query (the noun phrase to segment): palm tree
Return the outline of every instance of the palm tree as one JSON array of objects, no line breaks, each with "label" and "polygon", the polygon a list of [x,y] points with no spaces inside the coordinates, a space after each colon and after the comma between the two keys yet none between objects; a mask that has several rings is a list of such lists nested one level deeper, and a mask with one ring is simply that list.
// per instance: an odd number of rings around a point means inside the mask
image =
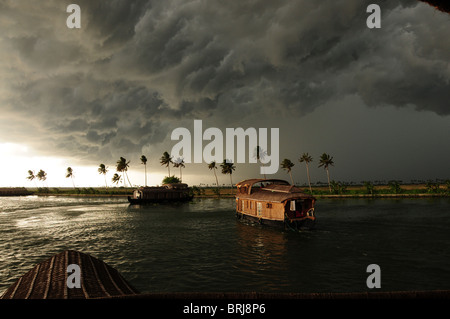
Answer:
[{"label": "palm tree", "polygon": [[69,176],[72,180],[73,186],[75,189],[75,187],[73,179],[73,169],[70,167],[68,167],[66,173],[66,178],[69,178]]},{"label": "palm tree", "polygon": [[233,188],[232,177],[233,170],[235,170],[235,168],[234,164],[230,161],[226,162],[228,161],[225,159],[224,159],[223,163],[220,165],[222,169],[222,173],[225,174],[230,174],[230,178],[231,188]]},{"label": "palm tree", "polygon": [[145,168],[145,186],[147,186],[147,178],[146,167],[147,159],[145,155],[142,155],[140,159],[141,160],[141,164],[143,164]]},{"label": "palm tree", "polygon": [[[256,160],[259,161],[261,160],[259,159],[264,159],[267,154],[268,153],[264,150],[258,145],[255,149],[254,154],[254,158],[258,159]],[[266,179],[266,175],[264,172],[264,179]]]},{"label": "palm tree", "polygon": [[164,151],[162,158],[161,156],[160,161],[161,165],[166,165],[167,168],[168,166],[168,173],[170,178],[170,164],[173,163],[172,160],[172,155],[171,157],[167,151],[165,153]]},{"label": "palm tree", "polygon": [[291,171],[292,171],[292,167],[296,164],[294,164],[288,159],[284,159],[281,164],[281,167],[287,171],[290,175],[291,181],[293,186],[293,184],[294,184]]},{"label": "palm tree", "polygon": [[116,173],[115,173],[112,179],[112,182],[117,185],[120,181],[121,180],[121,176]]},{"label": "palm tree", "polygon": [[41,169],[37,174],[36,176],[39,180],[43,182],[45,181],[47,177],[47,173]]},{"label": "palm tree", "polygon": [[28,172],[29,176],[25,177],[30,181],[33,181],[33,179],[36,187],[36,183],[35,181],[36,175],[35,177],[34,171],[30,170],[28,170]]},{"label": "palm tree", "polygon": [[104,176],[106,189],[108,186],[107,187],[106,175],[107,171],[108,171],[106,166],[104,165],[106,164],[100,164],[98,170],[99,174],[103,174]]},{"label": "palm tree", "polygon": [[121,157],[120,158],[117,162],[117,169],[116,167],[117,172],[123,172],[121,173],[126,175],[124,176],[126,176],[130,186],[131,188],[131,183],[128,177],[127,172],[129,165],[130,161],[127,162],[125,158]]},{"label": "palm tree", "polygon": [[184,161],[184,159],[182,158],[177,158],[174,162],[174,167],[178,168],[179,166],[180,170],[180,182],[182,182],[182,173],[181,169],[184,168],[185,168]]},{"label": "palm tree", "polygon": [[319,164],[320,163],[318,167],[324,167],[324,168],[327,172],[328,182],[329,188],[330,194],[331,192],[330,179],[328,166],[329,168],[330,164],[332,166],[334,166],[333,157],[329,157],[331,156],[329,155],[325,153],[324,152],[320,158]]},{"label": "palm tree", "polygon": [[215,176],[216,182],[216,186],[219,187],[218,180],[216,173],[216,168],[217,170],[216,163],[217,162],[213,161],[209,164],[208,163],[208,168],[211,170],[213,170]]},{"label": "palm tree", "polygon": [[310,178],[309,171],[309,166],[308,164],[313,161],[312,157],[307,153],[305,153],[298,159],[300,163],[301,162],[305,162],[307,171],[307,175],[310,192],[312,193]]}]

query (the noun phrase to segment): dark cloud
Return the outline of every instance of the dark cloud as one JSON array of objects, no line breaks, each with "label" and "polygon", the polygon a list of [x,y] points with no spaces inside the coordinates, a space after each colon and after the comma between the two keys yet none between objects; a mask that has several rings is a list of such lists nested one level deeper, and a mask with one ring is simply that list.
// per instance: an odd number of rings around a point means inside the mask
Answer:
[{"label": "dark cloud", "polygon": [[371,30],[366,27],[366,8],[372,1],[231,1],[77,1],[82,10],[82,29],[70,30],[65,27],[66,7],[71,1],[47,1],[43,4],[25,0],[2,2],[0,16],[1,37],[0,66],[4,79],[0,88],[2,109],[13,118],[32,117],[34,125],[24,128],[30,135],[39,136],[43,144],[54,146],[48,152],[99,158],[107,154],[138,153],[145,147],[167,141],[167,135],[184,120],[198,118],[225,123],[261,116],[283,115],[289,117],[306,115],[327,102],[356,94],[369,106],[392,105],[398,107],[413,106],[419,110],[428,110],[441,115],[449,115],[448,101],[450,97],[448,60],[450,45],[446,39],[450,17],[414,0],[377,1],[382,9],[382,29]]},{"label": "dark cloud", "polygon": [[445,0],[434,0],[430,1],[422,1],[429,4],[444,12],[450,13],[450,4]]}]

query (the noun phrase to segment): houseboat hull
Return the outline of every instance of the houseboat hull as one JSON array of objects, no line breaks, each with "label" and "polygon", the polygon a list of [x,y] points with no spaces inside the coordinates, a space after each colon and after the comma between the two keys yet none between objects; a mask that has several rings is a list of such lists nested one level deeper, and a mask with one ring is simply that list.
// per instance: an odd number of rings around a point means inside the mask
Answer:
[{"label": "houseboat hull", "polygon": [[179,183],[175,183],[173,184],[167,184],[162,186],[156,187],[141,187],[137,189],[133,192],[133,196],[128,196],[128,200],[131,205],[143,205],[147,204],[168,203],[174,203],[187,202],[193,200],[193,195],[189,188],[187,184]]},{"label": "houseboat hull", "polygon": [[311,230],[315,228],[316,222],[315,217],[308,217],[300,219],[292,220],[287,219],[283,220],[275,220],[260,218],[253,216],[237,212],[235,217],[239,220],[243,222],[247,222],[252,224],[256,224],[263,225],[271,227],[278,228],[285,230],[292,230],[296,231],[307,230]]}]

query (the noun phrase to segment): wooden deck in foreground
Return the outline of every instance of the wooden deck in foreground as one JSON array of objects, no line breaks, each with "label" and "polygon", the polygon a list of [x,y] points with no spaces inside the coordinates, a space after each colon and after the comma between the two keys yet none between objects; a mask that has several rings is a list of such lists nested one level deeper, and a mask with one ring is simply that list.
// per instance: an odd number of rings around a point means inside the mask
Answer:
[{"label": "wooden deck in foreground", "polygon": [[[100,260],[86,254],[71,250],[67,250],[54,256],[47,260],[37,265],[17,280],[14,284],[10,286],[2,296],[1,299],[91,299],[93,298],[132,295],[138,293],[116,270]],[[67,272],[68,265],[75,264],[80,267],[80,288],[69,288],[67,284],[68,278],[71,274]]]},{"label": "wooden deck in foreground", "polygon": [[[71,250],[66,250],[38,264],[20,278],[6,290],[0,299],[156,299],[193,300],[197,299],[250,300],[325,299],[450,299],[450,290],[424,291],[371,292],[349,293],[269,293],[247,292],[218,293],[214,292],[208,293],[149,293],[141,294],[122,277],[119,272],[102,261],[87,254]],[[70,275],[67,271],[67,266],[76,263],[80,268],[80,288],[68,288],[67,282]]]}]

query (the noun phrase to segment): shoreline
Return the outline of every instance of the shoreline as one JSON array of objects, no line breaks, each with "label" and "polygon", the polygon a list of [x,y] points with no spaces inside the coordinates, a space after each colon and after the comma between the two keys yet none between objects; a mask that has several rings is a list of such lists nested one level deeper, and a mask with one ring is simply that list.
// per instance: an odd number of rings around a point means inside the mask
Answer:
[{"label": "shoreline", "polygon": [[[88,197],[97,197],[126,198],[132,195],[134,188],[117,188],[113,189],[97,188],[86,188],[74,190],[73,188],[62,188],[28,189],[21,186],[16,188],[0,188],[0,197],[21,196],[31,196]],[[450,193],[443,190],[438,192],[420,192],[425,190],[414,185],[404,185],[400,193],[388,193],[386,187],[380,187],[374,194],[361,193],[364,191],[362,187],[355,187],[343,194],[326,194],[327,190],[323,187],[315,189],[311,194],[318,199],[322,198],[337,199],[357,198],[364,199],[389,198],[450,198]],[[229,198],[234,198],[236,189],[224,188],[220,188],[221,195],[218,195],[214,188],[201,188],[193,186],[194,198],[210,198],[214,199]]]}]

